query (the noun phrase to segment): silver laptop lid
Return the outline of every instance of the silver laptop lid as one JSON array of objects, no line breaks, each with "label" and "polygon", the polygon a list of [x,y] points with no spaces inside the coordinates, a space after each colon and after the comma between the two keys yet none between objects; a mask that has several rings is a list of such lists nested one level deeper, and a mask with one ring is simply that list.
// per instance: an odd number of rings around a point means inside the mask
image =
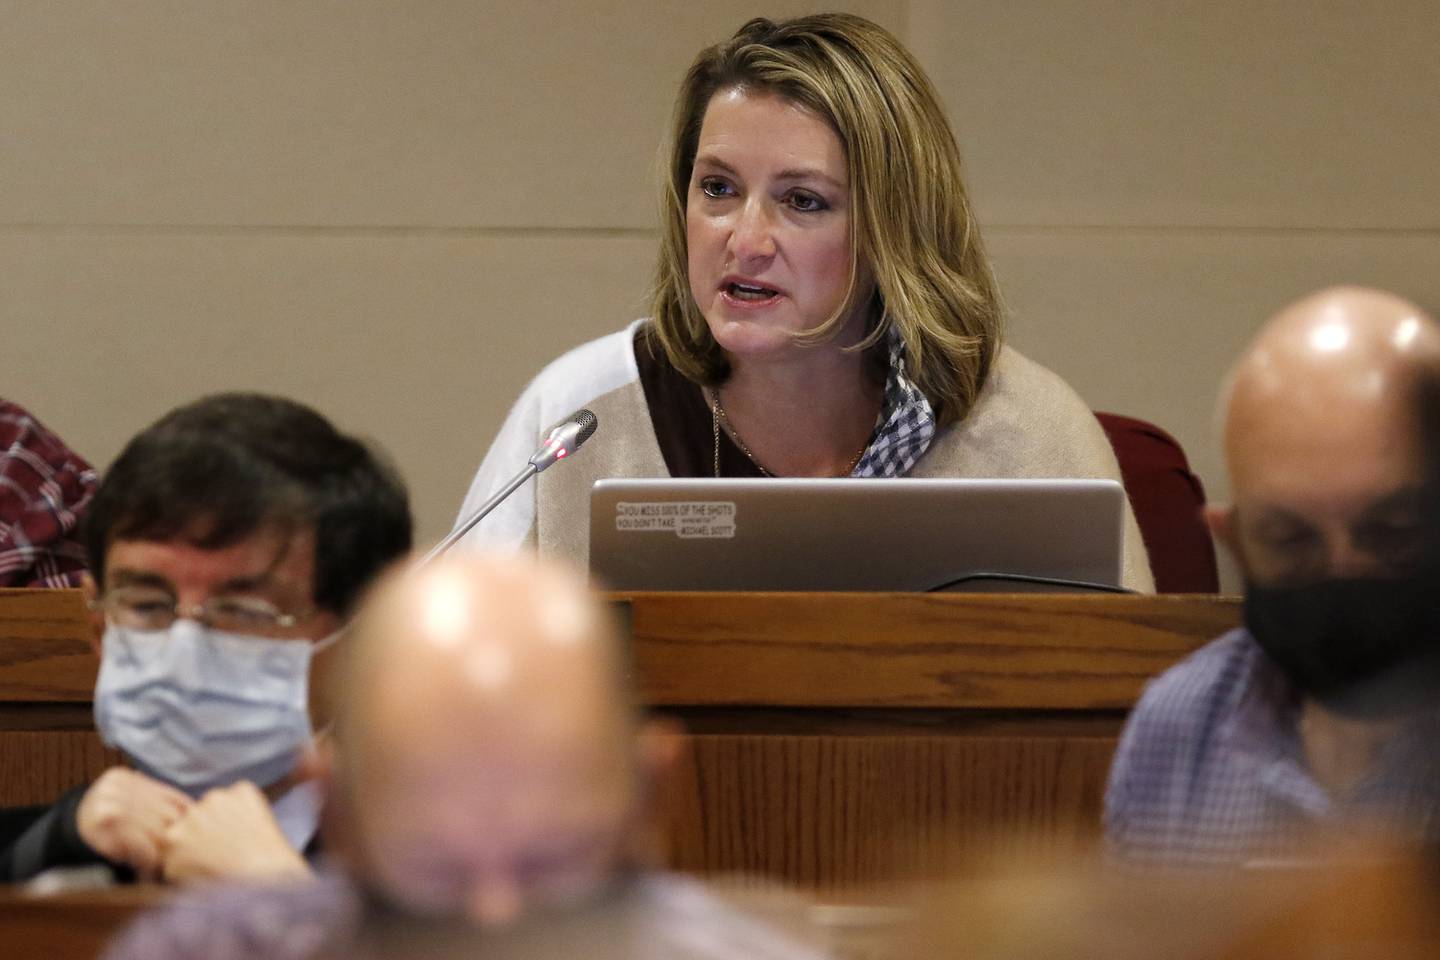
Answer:
[{"label": "silver laptop lid", "polygon": [[987,573],[1118,586],[1121,581],[1124,490],[1111,480],[807,479],[665,479],[602,479],[591,489],[590,566],[597,583],[615,590],[908,591],[947,589],[1024,590],[1023,581],[976,578]]}]

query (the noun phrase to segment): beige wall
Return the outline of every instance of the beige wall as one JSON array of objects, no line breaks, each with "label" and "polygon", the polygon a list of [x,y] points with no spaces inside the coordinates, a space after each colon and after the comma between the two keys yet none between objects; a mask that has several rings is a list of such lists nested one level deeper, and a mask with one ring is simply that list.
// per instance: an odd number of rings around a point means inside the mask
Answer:
[{"label": "beige wall", "polygon": [[[410,479],[424,539],[444,532],[483,449],[524,381],[551,355],[639,315],[652,259],[655,155],[675,84],[694,51],[757,12],[788,14],[813,4],[318,1],[0,2],[0,394],[22,401],[101,466],[130,434],[166,409],[210,389],[252,386],[300,397],[388,447]],[[1434,116],[1440,25],[1430,2],[981,2],[881,1],[845,4],[895,29],[927,63],[956,121],[988,239],[1013,311],[1012,341],[1065,375],[1094,406],[1151,418],[1178,434],[1214,494],[1226,489],[1209,428],[1211,397],[1224,365],[1267,311],[1315,286],[1338,281],[1381,283],[1440,309],[1440,123]]]}]

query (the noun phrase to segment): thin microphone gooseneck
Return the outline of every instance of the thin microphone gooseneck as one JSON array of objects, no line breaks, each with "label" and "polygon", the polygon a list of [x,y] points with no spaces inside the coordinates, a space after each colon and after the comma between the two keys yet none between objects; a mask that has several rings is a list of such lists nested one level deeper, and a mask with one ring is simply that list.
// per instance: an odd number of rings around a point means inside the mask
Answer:
[{"label": "thin microphone gooseneck", "polygon": [[446,552],[529,479],[573,453],[597,431],[598,419],[589,409],[580,409],[551,429],[539,448],[528,460],[526,466],[499,491],[459,524],[422,559],[421,564],[428,564]]}]

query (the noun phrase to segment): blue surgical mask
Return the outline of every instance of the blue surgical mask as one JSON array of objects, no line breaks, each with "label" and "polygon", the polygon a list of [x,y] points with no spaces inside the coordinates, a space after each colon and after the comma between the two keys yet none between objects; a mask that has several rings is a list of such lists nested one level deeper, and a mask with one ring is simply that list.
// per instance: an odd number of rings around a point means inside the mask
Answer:
[{"label": "blue surgical mask", "polygon": [[317,643],[299,639],[281,640],[215,631],[191,619],[177,619],[167,629],[152,631],[107,625],[94,700],[96,726],[106,743],[125,752],[140,771],[195,795],[245,779],[264,789],[291,773],[312,733],[308,710],[309,664],[314,653],[335,640],[334,635]]}]

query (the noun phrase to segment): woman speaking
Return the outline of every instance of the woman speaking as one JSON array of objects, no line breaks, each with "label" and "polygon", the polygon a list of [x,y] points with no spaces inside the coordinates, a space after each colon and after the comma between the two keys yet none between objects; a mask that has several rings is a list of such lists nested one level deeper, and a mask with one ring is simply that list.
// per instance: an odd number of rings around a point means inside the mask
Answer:
[{"label": "woman speaking", "polygon": [[[751,20],[727,41],[702,51],[686,74],[676,103],[661,199],[662,235],[650,318],[574,350],[550,364],[523,392],[478,471],[461,512],[462,518],[499,488],[533,451],[546,428],[581,405],[593,409],[604,425],[604,438],[563,469],[547,472],[488,517],[472,536],[497,545],[529,544],[584,564],[587,558],[589,487],[602,477],[1120,477],[1101,425],[1060,378],[1000,343],[1001,307],[964,186],[958,149],[934,90],[918,64],[887,31],[860,17],[830,13],[783,21]],[[1152,588],[1140,531],[1126,508],[1124,583],[1135,590]]]}]

